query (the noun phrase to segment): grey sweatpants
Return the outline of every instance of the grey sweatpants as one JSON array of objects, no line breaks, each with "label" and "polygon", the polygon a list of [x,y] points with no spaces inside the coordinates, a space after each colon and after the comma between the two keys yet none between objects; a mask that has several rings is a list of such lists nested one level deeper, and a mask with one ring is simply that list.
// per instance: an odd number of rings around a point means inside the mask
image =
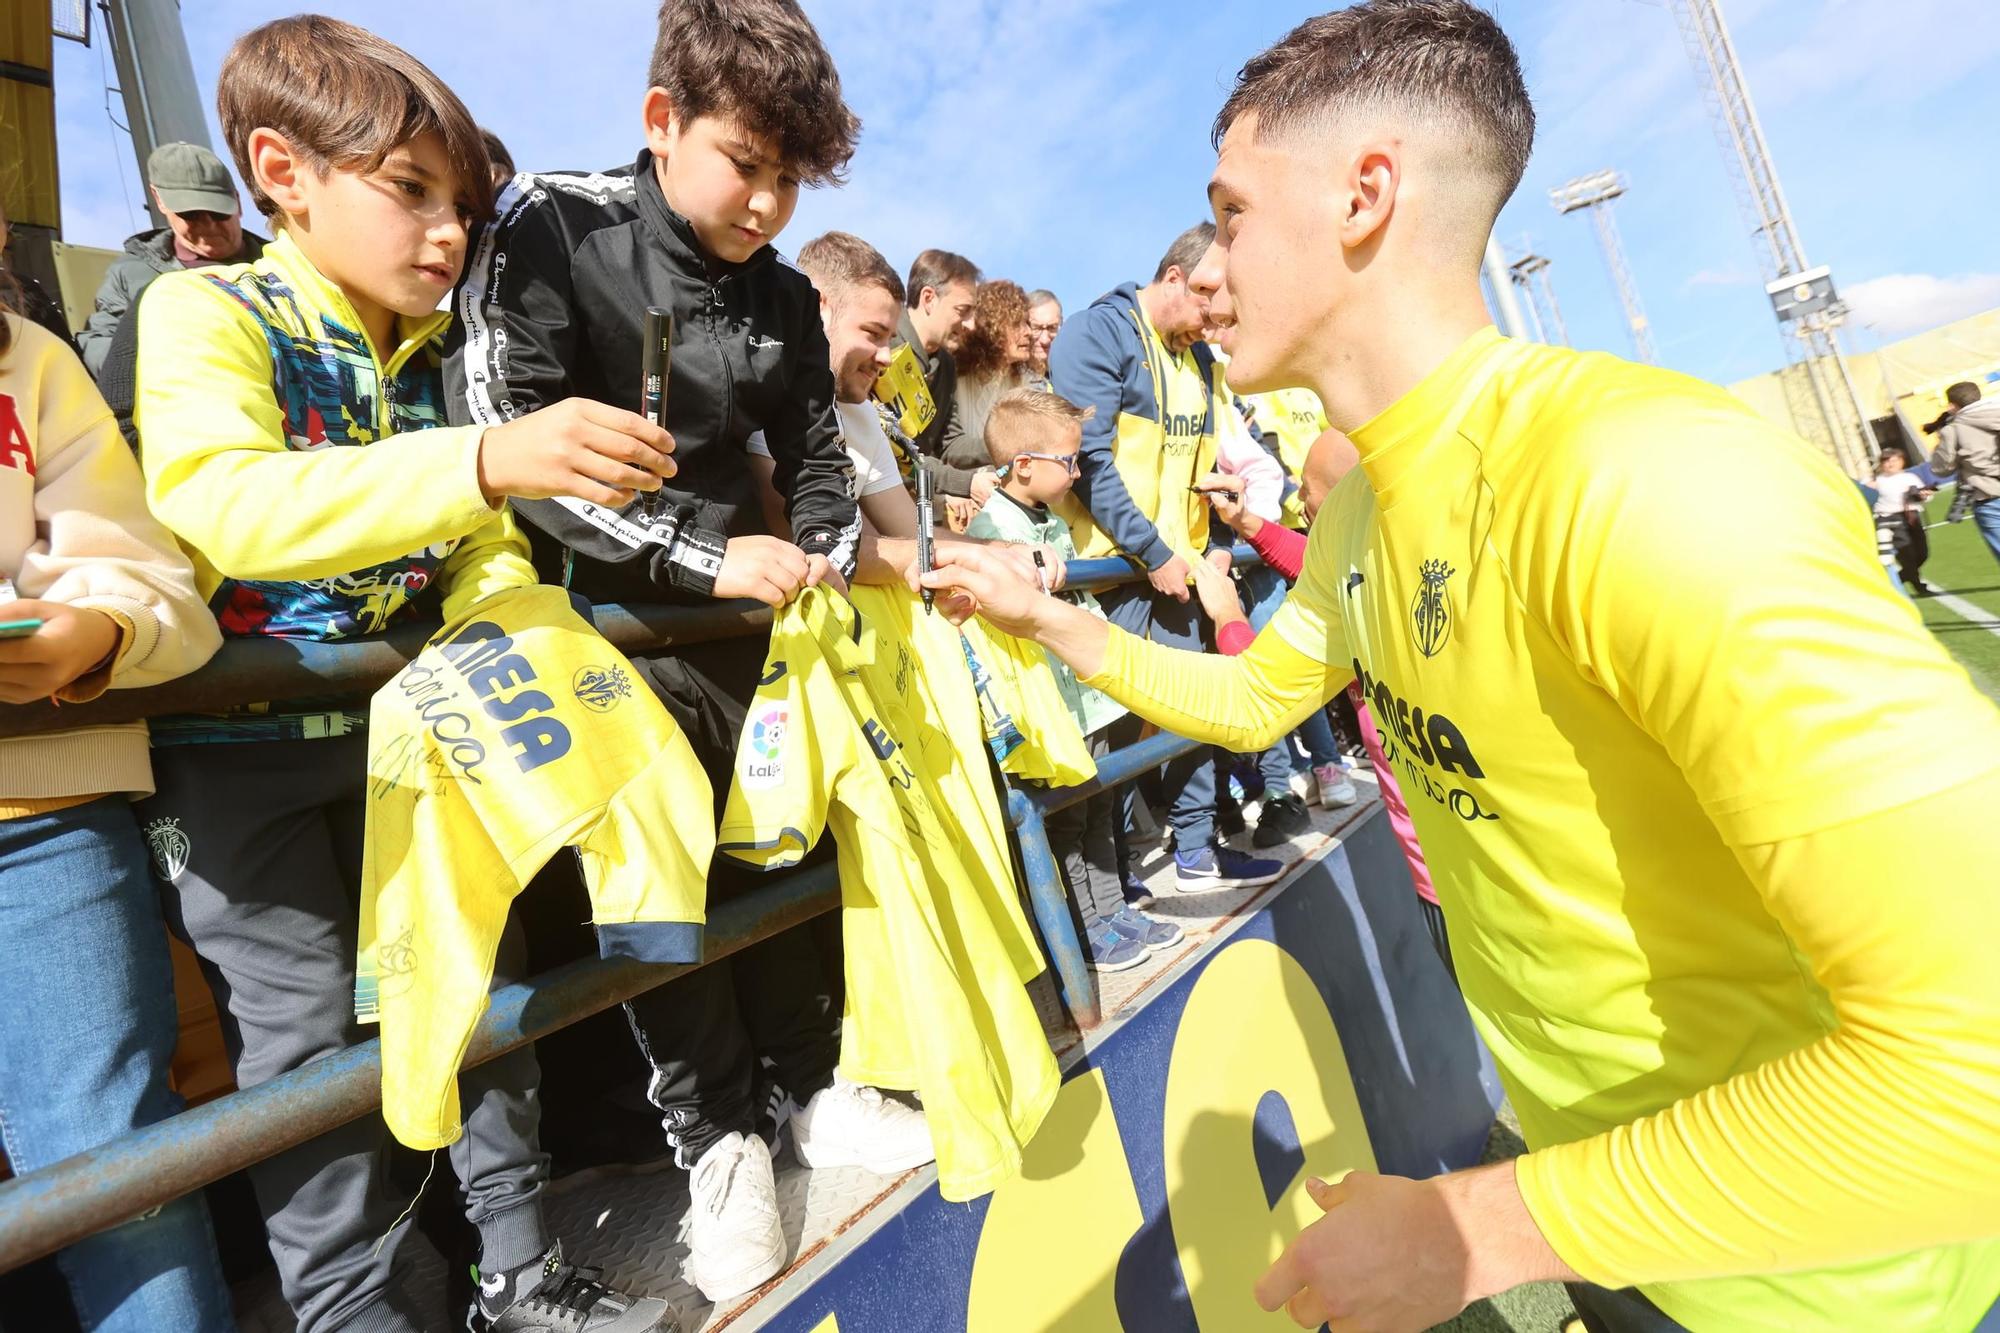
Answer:
[{"label": "grey sweatpants", "polygon": [[[136,807],[162,881],[167,920],[198,954],[214,994],[239,1087],[253,1086],[372,1037],[353,1017],[353,989],[365,812],[366,737],[160,746],[152,752],[158,792]],[[410,1274],[411,1225],[396,1222],[407,1204],[386,1177],[388,1133],[378,1112],[262,1162],[249,1170],[285,1295],[303,1332],[425,1333],[458,1324],[439,1289],[421,1290]],[[467,1132],[448,1151],[482,1242],[481,1267],[497,1272],[532,1262],[549,1246],[539,1205],[548,1163],[537,1147],[539,1072],[530,1047],[462,1073],[460,1094]],[[496,967],[495,986],[518,978],[523,956],[518,928],[510,922]]]}]

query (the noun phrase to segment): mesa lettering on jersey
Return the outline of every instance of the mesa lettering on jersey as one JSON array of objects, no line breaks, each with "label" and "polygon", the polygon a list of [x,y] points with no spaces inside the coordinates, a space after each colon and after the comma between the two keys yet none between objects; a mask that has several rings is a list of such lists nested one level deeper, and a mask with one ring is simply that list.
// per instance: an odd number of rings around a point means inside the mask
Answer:
[{"label": "mesa lettering on jersey", "polygon": [[1392,765],[1400,765],[1407,777],[1406,790],[1418,790],[1465,821],[1499,819],[1499,815],[1484,808],[1470,788],[1453,784],[1454,777],[1477,781],[1485,776],[1462,730],[1445,714],[1427,711],[1394,692],[1385,681],[1370,675],[1357,658],[1352,661],[1354,676],[1377,719],[1385,755]]},{"label": "mesa lettering on jersey", "polygon": [[[527,773],[570,752],[572,734],[554,715],[555,702],[540,689],[521,688],[538,679],[535,669],[500,626],[490,621],[472,621],[437,649],[470,689],[486,716],[503,724],[499,737],[512,749],[520,772]],[[420,659],[405,669],[396,683],[434,738],[458,767],[461,777],[479,783],[475,771],[486,759],[485,745],[475,736],[472,718],[452,707],[459,697],[448,679]]]},{"label": "mesa lettering on jersey", "polygon": [[1160,426],[1164,437],[1163,450],[1169,456],[1179,456],[1196,452],[1206,428],[1206,413],[1165,412],[1161,415]]}]

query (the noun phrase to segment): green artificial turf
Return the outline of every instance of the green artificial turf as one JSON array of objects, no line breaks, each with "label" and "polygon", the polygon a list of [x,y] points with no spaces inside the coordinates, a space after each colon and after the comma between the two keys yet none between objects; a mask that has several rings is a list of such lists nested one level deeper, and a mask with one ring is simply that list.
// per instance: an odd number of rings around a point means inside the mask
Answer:
[{"label": "green artificial turf", "polygon": [[[1923,569],[1924,578],[1975,609],[1978,614],[1968,615],[1942,601],[1930,598],[1916,599],[1924,620],[1988,695],[2000,701],[2000,565],[1988,549],[1971,519],[1929,529],[1931,554]],[[1935,497],[1927,508],[1927,521],[1941,524],[1949,507],[1950,491]]]}]

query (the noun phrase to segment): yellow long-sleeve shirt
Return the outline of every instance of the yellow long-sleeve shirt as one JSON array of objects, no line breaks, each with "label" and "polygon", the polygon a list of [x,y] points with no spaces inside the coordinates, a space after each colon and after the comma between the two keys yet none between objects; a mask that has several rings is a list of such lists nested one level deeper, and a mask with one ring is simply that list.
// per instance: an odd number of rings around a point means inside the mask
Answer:
[{"label": "yellow long-sleeve shirt", "polygon": [[[1516,1171],[1529,1210],[1560,1256],[1594,1282],[1636,1285],[1689,1328],[1970,1328],[2000,1292],[2000,977],[1986,956],[2000,920],[2000,868],[1957,835],[2000,802],[2000,718],[1881,576],[1865,511],[1849,483],[1801,442],[1772,429],[1717,389],[1614,359],[1510,342],[1487,329],[1354,437],[1363,461],[1318,517],[1299,588],[1244,657],[1197,660],[1116,634],[1094,684],[1146,717],[1232,749],[1256,748],[1358,674],[1428,853],[1467,1001],[1507,1083],[1531,1150]],[[1917,820],[1942,830],[1915,871],[1906,852]]]},{"label": "yellow long-sleeve shirt", "polygon": [[429,585],[439,584],[448,620],[487,593],[537,582],[512,514],[487,502],[478,483],[479,428],[446,428],[436,342],[451,318],[445,312],[399,322],[399,344],[383,356],[372,346],[350,302],[282,232],[255,263],[161,275],[141,299],[135,415],[150,504],[193,559],[199,586],[226,633],[333,639],[379,631]]}]

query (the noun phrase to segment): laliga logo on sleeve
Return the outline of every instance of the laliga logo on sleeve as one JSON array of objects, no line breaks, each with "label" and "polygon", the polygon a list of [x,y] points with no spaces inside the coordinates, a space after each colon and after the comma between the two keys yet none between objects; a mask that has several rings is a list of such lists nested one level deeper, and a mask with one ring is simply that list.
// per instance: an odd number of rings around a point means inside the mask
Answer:
[{"label": "laliga logo on sleeve", "polygon": [[784,706],[772,706],[752,718],[748,725],[747,744],[740,775],[741,783],[746,789],[761,790],[774,788],[782,784],[784,777],[783,757],[789,714]]},{"label": "laliga logo on sleeve", "polygon": [[631,684],[626,672],[617,665],[603,667],[587,666],[579,669],[573,678],[572,688],[577,700],[596,713],[607,713],[631,694]]},{"label": "laliga logo on sleeve", "polygon": [[1425,560],[1420,567],[1422,585],[1412,605],[1413,643],[1425,658],[1435,657],[1445,645],[1451,633],[1453,618],[1446,582],[1455,571],[1444,560]]}]

